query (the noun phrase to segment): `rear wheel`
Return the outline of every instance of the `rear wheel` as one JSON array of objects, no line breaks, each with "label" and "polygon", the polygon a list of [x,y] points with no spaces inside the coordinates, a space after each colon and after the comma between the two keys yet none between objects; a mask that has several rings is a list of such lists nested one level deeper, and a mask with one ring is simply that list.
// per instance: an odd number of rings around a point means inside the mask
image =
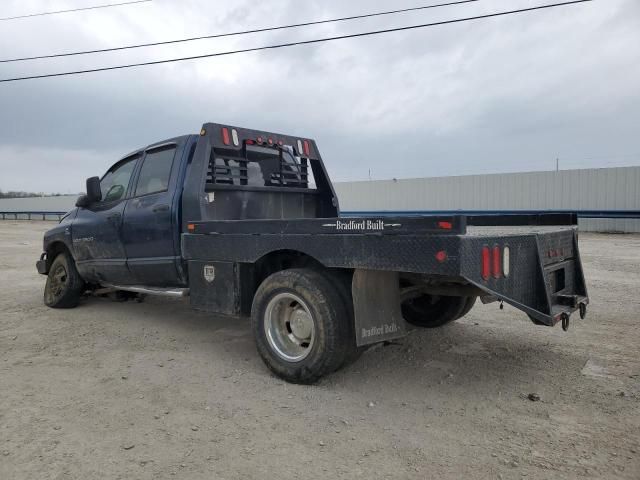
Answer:
[{"label": "rear wheel", "polygon": [[289,382],[306,384],[315,382],[323,376],[336,370],[344,364],[351,347],[350,342],[349,315],[338,290],[325,276],[316,271],[308,269],[290,269],[271,274],[258,288],[252,306],[252,327],[258,351],[266,365],[278,376]]},{"label": "rear wheel", "polygon": [[468,297],[437,296],[433,295],[424,295],[407,300],[402,305],[402,314],[404,319],[412,325],[424,328],[435,328],[440,327],[461,317],[467,305]]},{"label": "rear wheel", "polygon": [[469,296],[471,297],[466,297],[466,303],[462,311],[456,320],[462,318],[468,314],[476,303],[477,297],[475,296]]},{"label": "rear wheel", "polygon": [[52,263],[50,267],[44,292],[44,302],[48,307],[55,308],[71,308],[76,307],[85,288],[85,284],[77,271],[75,264],[71,256],[66,251],[57,255]]}]

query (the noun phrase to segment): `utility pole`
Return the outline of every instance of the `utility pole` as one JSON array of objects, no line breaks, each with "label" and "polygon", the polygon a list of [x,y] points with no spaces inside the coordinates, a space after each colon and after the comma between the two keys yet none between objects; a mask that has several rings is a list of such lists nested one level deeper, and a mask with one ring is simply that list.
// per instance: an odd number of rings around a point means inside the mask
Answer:
[{"label": "utility pole", "polygon": [[559,170],[559,159],[557,156],[556,161],[556,172],[560,171]]}]

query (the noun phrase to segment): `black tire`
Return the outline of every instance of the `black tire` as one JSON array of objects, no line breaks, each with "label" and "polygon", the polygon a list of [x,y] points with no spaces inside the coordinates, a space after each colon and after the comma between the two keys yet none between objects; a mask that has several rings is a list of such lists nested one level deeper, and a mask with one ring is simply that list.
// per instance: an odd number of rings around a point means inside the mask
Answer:
[{"label": "black tire", "polygon": [[[269,369],[278,376],[288,382],[306,384],[314,383],[325,375],[333,372],[343,365],[350,349],[349,315],[337,289],[327,277],[316,271],[308,269],[292,269],[278,272],[271,275],[260,285],[254,297],[251,314],[253,331],[258,352]],[[275,333],[272,317],[280,318],[273,306],[283,301],[286,309],[294,308],[297,313],[305,306],[311,318],[313,337],[306,347],[302,343],[298,351],[304,358],[287,360],[282,356],[288,352],[285,347],[278,350],[278,345],[282,347],[287,342],[286,338],[279,343],[276,339],[287,337],[287,333]],[[284,322],[291,338],[295,333],[288,322]],[[290,300],[290,296],[297,297],[303,304]]]},{"label": "black tire", "polygon": [[409,323],[415,326],[423,328],[435,328],[440,327],[459,318],[464,309],[467,304],[467,297],[437,296],[423,295],[419,297],[405,301],[402,305],[402,314],[404,319]]},{"label": "black tire", "polygon": [[475,296],[469,296],[471,297],[466,297],[467,300],[465,305],[462,311],[456,320],[462,318],[468,314],[476,303],[477,297]]},{"label": "black tire", "polygon": [[338,366],[336,371],[349,366],[356,362],[368,347],[358,347],[356,343],[355,326],[355,318],[353,305],[352,284],[353,272],[346,270],[327,270],[322,272],[336,287],[348,314],[348,326],[349,328],[348,341],[346,345],[347,350],[343,364]]},{"label": "black tire", "polygon": [[76,268],[74,261],[68,252],[64,252],[57,255],[53,261],[49,270],[44,292],[44,302],[46,306],[53,308],[72,308],[76,307],[85,289],[85,285]]}]

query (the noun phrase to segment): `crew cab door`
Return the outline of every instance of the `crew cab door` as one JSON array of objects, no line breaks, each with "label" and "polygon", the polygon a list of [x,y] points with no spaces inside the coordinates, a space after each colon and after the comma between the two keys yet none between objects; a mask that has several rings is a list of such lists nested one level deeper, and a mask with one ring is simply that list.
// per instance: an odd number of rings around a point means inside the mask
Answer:
[{"label": "crew cab door", "polygon": [[178,149],[176,143],[149,148],[145,153],[132,195],[125,209],[123,225],[123,241],[129,269],[135,279],[135,283],[148,286],[175,286],[179,284],[178,278],[179,246],[176,240],[180,228],[176,206],[179,202],[173,198],[176,193],[176,183],[179,172],[179,157],[176,153]]},{"label": "crew cab door", "polygon": [[109,283],[125,283],[130,276],[127,266],[125,250],[122,240],[122,225],[125,208],[130,191],[133,174],[142,155],[138,154],[121,161],[114,165],[104,176],[101,181],[102,200],[84,208],[79,208],[77,215],[72,226],[72,239],[77,267],[83,278],[91,281]]}]

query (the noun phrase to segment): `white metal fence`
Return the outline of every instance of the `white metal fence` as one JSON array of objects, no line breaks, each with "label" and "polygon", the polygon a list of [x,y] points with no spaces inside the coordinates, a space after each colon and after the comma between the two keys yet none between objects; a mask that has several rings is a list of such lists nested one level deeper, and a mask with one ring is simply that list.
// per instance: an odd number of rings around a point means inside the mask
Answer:
[{"label": "white metal fence", "polygon": [[[368,211],[391,211],[490,210],[496,211],[515,210],[640,211],[640,167],[622,167],[617,168],[483,175],[337,183],[335,186],[342,210],[347,212]],[[581,229],[587,231],[607,231],[640,232],[640,219],[589,219],[580,219]]]}]

